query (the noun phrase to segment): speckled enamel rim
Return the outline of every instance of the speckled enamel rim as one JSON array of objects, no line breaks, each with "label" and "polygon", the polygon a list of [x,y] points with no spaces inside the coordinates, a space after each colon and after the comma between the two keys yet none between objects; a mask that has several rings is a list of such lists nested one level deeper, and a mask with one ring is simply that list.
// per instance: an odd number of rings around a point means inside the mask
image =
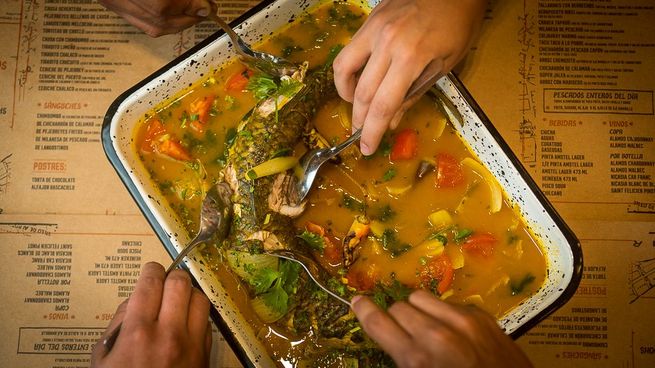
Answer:
[{"label": "speckled enamel rim", "polygon": [[[542,242],[549,264],[549,270],[545,284],[536,294],[519,305],[499,321],[500,326],[515,339],[565,303],[572,297],[580,282],[582,269],[582,254],[579,241],[561,218],[469,93],[455,76],[450,75],[437,81],[436,88],[448,98],[444,108],[463,118],[462,124],[454,124],[458,134],[485,165],[495,174],[514,208],[523,216],[531,230]],[[170,95],[186,88],[188,82],[200,79],[205,71],[212,69],[212,65],[203,65],[214,56],[207,53],[217,53],[219,58],[231,53],[221,30],[169,63],[122,94],[112,103],[105,116],[101,134],[105,153],[124,184],[170,255],[177,255],[179,246],[189,239],[170,210],[158,197],[142,167],[137,164],[134,152],[129,149],[132,127],[144,113]],[[216,307],[211,310],[212,318],[242,363],[250,367],[275,365],[243,319],[225,294],[219,281],[205,273],[204,264],[200,258],[185,262],[197,284],[210,298]],[[323,0],[266,0],[231,23],[247,30],[241,34],[254,44],[267,34],[266,23],[276,23],[275,28],[292,20],[299,13]],[[366,1],[350,1],[365,6]],[[253,35],[249,34],[261,29],[265,30]],[[369,1],[372,6],[377,1]]]},{"label": "speckled enamel rim", "polygon": [[469,147],[496,177],[510,201],[510,205],[522,215],[532,233],[540,239],[548,260],[548,272],[546,282],[537,293],[523,302],[499,321],[500,326],[512,337],[516,339],[563,305],[574,295],[582,278],[583,258],[580,242],[549,201],[522,164],[459,79],[450,73],[447,78],[440,79],[437,83],[438,88],[449,98],[449,104],[444,109],[454,108],[464,121],[462,125],[454,124],[461,138],[468,143]]}]

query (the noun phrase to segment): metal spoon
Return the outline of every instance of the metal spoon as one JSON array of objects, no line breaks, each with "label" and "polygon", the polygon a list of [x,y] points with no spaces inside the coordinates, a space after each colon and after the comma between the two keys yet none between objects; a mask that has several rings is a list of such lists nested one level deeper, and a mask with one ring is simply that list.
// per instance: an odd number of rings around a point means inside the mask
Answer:
[{"label": "metal spoon", "polygon": [[[353,133],[350,137],[341,143],[333,147],[320,149],[314,149],[307,152],[300,158],[299,163],[301,170],[298,176],[298,182],[297,186],[298,194],[298,202],[301,202],[307,195],[311,187],[321,165],[337,155],[361,137],[362,129],[360,128]],[[439,65],[435,66],[429,65],[414,82],[410,87],[402,104],[401,109],[405,109],[410,105],[431,87],[443,74],[440,73],[433,74]]]},{"label": "metal spoon", "polygon": [[350,307],[350,302],[329,289],[327,286],[327,272],[319,267],[315,260],[309,255],[299,250],[291,249],[277,249],[275,250],[267,250],[265,253],[273,256],[285,259],[298,263],[305,269],[312,280],[322,289],[331,296],[335,298]]},{"label": "metal spoon", "polygon": [[338,145],[328,148],[318,149],[314,149],[307,152],[300,158],[299,163],[302,173],[298,182],[298,202],[301,202],[307,195],[321,165],[327,161],[340,153],[361,137],[362,129],[358,129],[347,139]]},{"label": "metal spoon", "polygon": [[[229,229],[229,223],[232,213],[231,197],[232,192],[229,186],[225,183],[219,183],[211,188],[206,194],[201,206],[200,221],[200,229],[194,238],[178,253],[173,262],[166,270],[166,275],[179,266],[186,256],[199,245],[207,241],[215,234],[221,239],[225,238]],[[122,322],[102,341],[108,353],[111,350],[120,332],[122,326]]]},{"label": "metal spoon", "polygon": [[207,18],[217,23],[227,34],[235,47],[236,52],[240,55],[243,62],[249,66],[260,71],[265,74],[279,77],[293,74],[298,68],[298,66],[282,58],[267,53],[255,51],[222,19],[218,15],[216,11],[211,11]]}]

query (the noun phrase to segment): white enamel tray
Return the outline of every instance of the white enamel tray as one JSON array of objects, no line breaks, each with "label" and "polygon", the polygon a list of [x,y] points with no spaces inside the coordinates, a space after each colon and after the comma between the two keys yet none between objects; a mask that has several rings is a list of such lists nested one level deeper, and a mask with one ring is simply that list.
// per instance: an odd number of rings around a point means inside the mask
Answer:
[{"label": "white enamel tray", "polygon": [[[512,206],[520,212],[534,235],[540,239],[548,261],[547,281],[539,291],[498,321],[500,326],[513,337],[519,336],[562,305],[574,294],[581,278],[582,254],[579,241],[563,221],[462,84],[454,75],[448,75],[437,82],[435,87],[440,93],[443,107],[449,113],[460,136],[497,178]],[[132,146],[134,126],[147,111],[183,90],[235,55],[224,32],[217,32],[119,96],[107,111],[102,130],[102,140],[105,151],[112,165],[169,253],[174,256],[189,239],[185,230],[151,181]],[[213,319],[244,365],[262,367],[275,366],[262,344],[256,339],[255,334],[211,271],[205,270],[203,262],[193,259],[185,263],[199,287],[208,295],[214,305]],[[232,23],[247,42],[255,43],[323,0],[269,0],[263,2]],[[376,2],[351,1],[364,7],[373,6]]]}]

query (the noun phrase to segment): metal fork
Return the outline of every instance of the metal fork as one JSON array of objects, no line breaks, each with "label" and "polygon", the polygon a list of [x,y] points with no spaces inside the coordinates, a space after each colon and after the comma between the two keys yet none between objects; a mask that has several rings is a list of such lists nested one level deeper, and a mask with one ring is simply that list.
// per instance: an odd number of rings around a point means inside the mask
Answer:
[{"label": "metal fork", "polygon": [[280,77],[285,75],[289,76],[299,69],[297,65],[283,58],[279,57],[263,52],[254,51],[224,20],[220,18],[216,11],[211,11],[207,18],[215,22],[225,31],[232,41],[235,50],[239,55],[244,63],[253,68],[258,70],[267,75]]},{"label": "metal fork", "polygon": [[331,296],[348,306],[350,306],[350,302],[331,290],[327,286],[327,279],[328,275],[326,271],[321,268],[311,256],[299,250],[293,249],[277,249],[275,250],[265,250],[266,254],[277,257],[282,258],[298,263],[306,270],[308,274],[315,283],[318,286]]}]

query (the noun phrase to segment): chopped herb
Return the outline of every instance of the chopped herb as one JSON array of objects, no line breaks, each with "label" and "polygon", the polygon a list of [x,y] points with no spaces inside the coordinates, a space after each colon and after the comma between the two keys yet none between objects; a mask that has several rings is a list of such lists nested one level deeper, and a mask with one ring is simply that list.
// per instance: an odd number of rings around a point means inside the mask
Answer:
[{"label": "chopped herb", "polygon": [[161,192],[165,192],[171,190],[173,186],[173,184],[170,180],[166,180],[166,181],[159,182],[158,185]]},{"label": "chopped herb", "polygon": [[224,167],[225,166],[227,162],[227,158],[225,153],[223,152],[224,153],[220,153],[212,162],[219,165],[220,166]]},{"label": "chopped herb", "polygon": [[247,90],[252,91],[254,95],[257,100],[262,100],[268,97],[278,89],[278,86],[274,79],[270,76],[262,74],[256,74],[250,78],[247,86]]},{"label": "chopped herb", "polygon": [[346,292],[346,286],[335,278],[330,278],[327,283],[328,289],[332,291],[341,296],[345,296]]},{"label": "chopped herb", "polygon": [[383,248],[389,252],[392,257],[396,257],[404,253],[413,247],[407,243],[402,243],[398,240],[396,236],[396,232],[392,229],[385,229],[381,237],[380,241],[382,242]]},{"label": "chopped herb", "polygon": [[260,294],[265,304],[273,310],[280,313],[287,313],[289,306],[289,295],[296,293],[300,267],[297,263],[289,261],[281,261],[278,271],[265,268],[256,273],[251,282],[256,293]]},{"label": "chopped herb", "polygon": [[391,167],[393,168],[389,168],[384,174],[382,178],[383,181],[385,182],[389,181],[395,177],[397,173],[395,168]]},{"label": "chopped herb", "polygon": [[285,57],[289,57],[292,53],[305,50],[303,48],[297,45],[286,45],[282,50],[282,55]]},{"label": "chopped herb", "polygon": [[325,65],[328,66],[332,65],[332,64],[334,60],[338,54],[344,47],[345,46],[341,44],[337,44],[330,49],[328,53],[327,59]]},{"label": "chopped herb", "polygon": [[392,284],[386,287],[386,291],[387,295],[391,296],[395,301],[400,301],[407,300],[412,291],[412,290],[394,278]]},{"label": "chopped herb", "polygon": [[363,213],[366,209],[366,205],[353,197],[347,194],[344,194],[342,198],[342,202],[341,203],[344,207],[354,211],[357,212]]},{"label": "chopped herb", "polygon": [[386,300],[387,296],[383,291],[378,289],[374,293],[372,297],[374,303],[384,310],[388,309],[388,304]]},{"label": "chopped herb", "polygon": [[248,130],[242,130],[238,132],[238,135],[243,137],[251,139],[253,138],[252,133]]},{"label": "chopped herb", "polygon": [[321,43],[328,39],[330,35],[329,32],[325,31],[321,32],[320,32],[315,35],[315,40],[317,43]]},{"label": "chopped herb", "polygon": [[187,112],[185,111],[183,111],[181,116],[180,119],[180,126],[183,130],[184,129],[187,127],[187,121],[189,120],[189,116]]},{"label": "chopped herb", "polygon": [[237,108],[237,106],[236,101],[234,97],[230,95],[226,95],[224,99],[226,103],[226,108],[229,110],[233,110]]},{"label": "chopped herb", "polygon": [[378,151],[381,155],[386,157],[390,155],[392,147],[392,145],[389,140],[387,135],[385,134],[379,146]]},{"label": "chopped herb", "polygon": [[523,292],[524,288],[535,280],[535,276],[531,275],[533,274],[527,273],[518,283],[512,282],[510,282],[510,288],[512,297],[513,296],[515,296]]},{"label": "chopped herb", "polygon": [[474,233],[473,232],[473,231],[469,229],[458,229],[454,237],[454,239],[456,242],[460,242],[464,240]]},{"label": "chopped herb", "polygon": [[279,272],[268,267],[258,270],[249,281],[252,286],[253,286],[255,293],[260,294],[265,292],[270,289],[274,282],[281,276]]},{"label": "chopped herb", "polygon": [[237,130],[234,128],[230,128],[226,133],[225,142],[226,148],[227,148],[231,147],[235,140],[237,135]]},{"label": "chopped herb", "polygon": [[291,294],[296,292],[299,275],[301,266],[297,263],[292,261],[287,261],[285,260],[280,262],[280,267],[281,279],[283,286],[284,290]]},{"label": "chopped herb", "polygon": [[194,171],[197,172],[199,172],[201,165],[199,161],[190,161],[192,162],[187,162],[186,165],[188,167]]},{"label": "chopped herb", "polygon": [[377,217],[378,221],[385,222],[389,220],[395,216],[397,214],[393,210],[389,204],[387,204],[381,208],[379,213]]},{"label": "chopped herb", "polygon": [[199,118],[199,114],[192,114],[194,115],[190,115],[189,119],[191,120],[189,121],[197,121]]},{"label": "chopped herb", "polygon": [[395,231],[391,229],[385,229],[382,235],[382,236],[381,240],[384,248],[387,249],[397,243],[397,240]]},{"label": "chopped herb", "polygon": [[271,159],[274,158],[288,156],[292,151],[292,149],[290,148],[282,148],[273,153]]},{"label": "chopped herb", "polygon": [[448,242],[448,238],[442,233],[433,233],[427,238],[430,240],[437,240],[443,244],[444,245],[446,245]]},{"label": "chopped herb", "polygon": [[520,239],[520,237],[516,234],[512,232],[508,232],[507,237],[507,244],[510,245],[514,244],[514,243]]},{"label": "chopped herb", "polygon": [[323,251],[325,247],[325,243],[323,237],[318,234],[307,231],[309,230],[304,230],[298,237],[305,241],[313,250]]},{"label": "chopped herb", "polygon": [[288,302],[289,296],[280,285],[280,283],[276,282],[274,287],[267,292],[261,295],[263,302],[274,311],[279,313],[284,314],[288,311]]}]

